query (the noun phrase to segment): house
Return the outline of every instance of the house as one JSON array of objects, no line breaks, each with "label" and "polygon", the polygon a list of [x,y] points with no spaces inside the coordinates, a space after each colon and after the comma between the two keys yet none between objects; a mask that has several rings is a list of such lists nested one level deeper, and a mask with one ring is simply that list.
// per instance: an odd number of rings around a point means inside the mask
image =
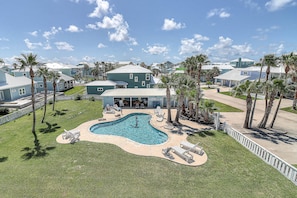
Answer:
[{"label": "house", "polygon": [[[113,89],[107,90],[102,94],[101,95],[103,99],[103,106],[116,104],[120,107],[141,108],[154,108],[158,106],[163,107],[165,107],[167,103],[166,93],[166,89],[160,88],[137,88],[139,89],[131,88],[127,88],[125,89]],[[171,90],[171,106],[175,106],[176,94],[174,90]]]},{"label": "house", "polygon": [[13,101],[24,97],[31,96],[31,79],[28,78],[24,76],[16,77],[13,76],[7,73],[2,70],[0,70],[0,101]]},{"label": "house", "polygon": [[109,80],[105,80],[107,81],[94,81],[86,84],[87,93],[90,94],[95,94],[100,95],[105,91],[111,89],[116,89],[116,87],[117,83]]},{"label": "house", "polygon": [[[59,92],[65,91],[70,89],[74,87],[74,78],[64,74],[60,71],[60,77],[58,81],[57,82],[56,91]],[[18,70],[14,70],[12,71],[15,77],[26,76],[24,77],[30,78],[30,74],[29,73],[30,69],[28,68],[24,68],[26,69]],[[34,80],[37,84],[36,85],[37,92],[41,92],[45,90],[44,89],[43,78],[35,75]],[[49,80],[47,80],[47,87],[49,91],[53,91],[53,89],[52,82]],[[39,67],[33,67],[33,71],[36,72],[38,68]],[[53,69],[48,69],[51,70]]]},{"label": "house", "polygon": [[152,74],[151,70],[142,67],[137,65],[126,65],[110,71],[106,73],[107,75],[107,80],[110,80],[116,82],[121,82],[121,85],[123,85],[123,82],[127,82],[123,88],[150,88],[152,84],[151,78]]},{"label": "house", "polygon": [[249,67],[255,64],[254,60],[249,59],[245,58],[240,58],[230,61],[230,65],[234,67],[235,68],[244,68]]},{"label": "house", "polygon": [[[220,80],[222,86],[226,86],[230,87],[235,86],[239,84],[243,81],[248,80],[253,81],[259,79],[261,68],[260,66],[250,66],[252,67],[242,68],[238,68],[231,70],[230,71],[216,77],[215,78],[216,81]],[[285,74],[284,67],[281,65],[277,67],[271,67],[270,70],[270,78],[283,76]],[[266,79],[266,72],[267,66],[263,66],[261,74],[261,78],[262,80]]]}]

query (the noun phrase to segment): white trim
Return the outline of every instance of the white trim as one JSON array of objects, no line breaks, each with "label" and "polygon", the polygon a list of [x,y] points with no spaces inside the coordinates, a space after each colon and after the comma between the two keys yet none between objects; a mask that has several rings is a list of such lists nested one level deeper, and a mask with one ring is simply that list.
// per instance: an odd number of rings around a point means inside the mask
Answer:
[{"label": "white trim", "polygon": [[101,87],[98,87],[97,90],[99,92],[101,92],[105,90]]},{"label": "white trim", "polygon": [[145,81],[142,81],[142,85],[144,88],[145,84]]},{"label": "white trim", "polygon": [[25,88],[19,88],[19,90],[18,91],[20,96],[27,94],[26,93],[26,92]]},{"label": "white trim", "polygon": [[152,75],[147,73],[146,76],[146,80],[150,80],[150,76]]},{"label": "white trim", "polygon": [[135,76],[134,78],[134,82],[138,82],[138,76]]},{"label": "white trim", "polygon": [[129,79],[133,79],[133,73],[130,73],[129,75]]}]

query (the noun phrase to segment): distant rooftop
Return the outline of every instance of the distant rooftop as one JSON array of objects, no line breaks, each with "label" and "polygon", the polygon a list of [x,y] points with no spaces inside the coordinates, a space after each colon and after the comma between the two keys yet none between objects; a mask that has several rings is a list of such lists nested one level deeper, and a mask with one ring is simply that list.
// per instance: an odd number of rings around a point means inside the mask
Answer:
[{"label": "distant rooftop", "polygon": [[113,70],[106,72],[108,74],[125,73],[152,73],[151,70],[147,69],[137,65],[125,65],[127,66],[123,66]]}]

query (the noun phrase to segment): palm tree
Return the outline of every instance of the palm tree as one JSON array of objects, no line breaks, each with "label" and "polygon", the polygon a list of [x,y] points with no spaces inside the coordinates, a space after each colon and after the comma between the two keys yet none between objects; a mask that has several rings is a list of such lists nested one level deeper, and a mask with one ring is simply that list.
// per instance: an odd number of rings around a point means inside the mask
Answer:
[{"label": "palm tree", "polygon": [[84,63],[83,65],[84,65],[83,69],[84,71],[84,75],[86,79],[88,72],[90,68],[88,64]]},{"label": "palm tree", "polygon": [[[269,54],[264,56],[264,64],[268,65],[267,66],[266,71],[266,77],[265,82],[267,82],[270,78],[270,73],[271,67],[275,67],[276,65],[277,56],[276,58],[273,54]],[[268,94],[269,94],[267,90],[266,89],[265,96],[265,109],[267,108],[268,102]]]},{"label": "palm tree", "polygon": [[297,105],[297,84],[296,86],[297,80],[297,54],[293,54],[292,57],[292,61],[290,69],[291,69],[291,73],[290,71],[292,77],[292,81],[295,85],[295,89],[294,93],[295,91],[292,107],[292,109],[295,110],[297,109],[296,107]]},{"label": "palm tree", "polygon": [[284,81],[281,79],[274,79],[273,81],[269,80],[266,82],[264,82],[264,88],[266,92],[269,92],[269,101],[266,109],[265,110],[264,115],[262,119],[258,125],[259,128],[266,128],[266,126],[269,116],[270,115],[274,100],[277,93],[283,85]]},{"label": "palm tree", "polygon": [[202,54],[201,54],[195,57],[195,59],[197,64],[196,65],[198,66],[197,69],[196,88],[196,107],[195,120],[198,121],[199,111],[199,105],[201,97],[200,77],[201,75],[202,65],[206,64],[210,61],[206,60],[209,58],[206,55]]},{"label": "palm tree", "polygon": [[211,114],[216,110],[215,105],[215,103],[211,100],[202,100],[201,105],[201,113],[203,117],[203,119],[205,123],[209,123],[211,122],[210,117]]},{"label": "palm tree", "polygon": [[35,92],[34,79],[34,75],[33,66],[39,65],[38,64],[37,59],[37,55],[31,53],[29,54],[21,54],[21,57],[17,57],[16,60],[20,65],[20,70],[29,67],[30,71],[31,85],[31,95],[32,111],[33,117],[32,132],[34,136],[34,142],[37,147],[38,142],[37,135],[35,130],[36,122],[35,101]]},{"label": "palm tree", "polygon": [[251,94],[254,90],[255,92],[255,86],[257,82],[252,82],[248,80],[238,85],[232,89],[233,95],[241,95],[246,94],[246,114],[243,126],[243,128],[250,128],[249,123],[250,116],[252,109],[252,103],[253,103]]},{"label": "palm tree", "polygon": [[53,99],[53,105],[52,109],[53,111],[55,110],[56,94],[56,90],[57,82],[61,76],[59,72],[55,71],[50,71],[49,74],[49,79],[51,79],[53,87],[54,92]]},{"label": "palm tree", "polygon": [[192,78],[187,75],[175,75],[172,77],[172,81],[175,83],[173,85],[178,95],[178,103],[176,115],[175,120],[176,123],[179,123],[179,119],[184,102],[184,99],[187,93],[195,87],[195,82]]},{"label": "palm tree", "polygon": [[1,57],[0,59],[0,64],[3,65],[1,64],[5,65],[5,63],[3,59]]},{"label": "palm tree", "polygon": [[97,60],[97,62],[94,62],[95,67],[91,70],[91,72],[97,81],[99,78],[100,68],[100,64]]},{"label": "palm tree", "polygon": [[285,86],[286,88],[287,83],[287,79],[288,73],[290,70],[290,66],[292,63],[292,59],[293,53],[289,53],[291,54],[282,55],[281,60],[281,61],[285,67],[285,73],[284,86],[281,86],[279,92],[280,92],[280,96],[277,107],[274,114],[272,121],[269,126],[271,128],[273,128],[274,123],[276,119],[280,106],[282,100],[286,91]]},{"label": "palm tree", "polygon": [[161,78],[162,84],[159,85],[159,87],[164,87],[165,85],[166,89],[166,98],[167,114],[167,122],[172,122],[171,109],[171,95],[170,90],[171,80],[170,76],[166,75],[162,75]]},{"label": "palm tree", "polygon": [[41,122],[42,123],[43,123],[46,115],[47,105],[47,79],[49,76],[49,71],[47,67],[39,67],[36,73],[36,76],[42,77],[43,78],[44,94],[44,107],[43,116]]}]

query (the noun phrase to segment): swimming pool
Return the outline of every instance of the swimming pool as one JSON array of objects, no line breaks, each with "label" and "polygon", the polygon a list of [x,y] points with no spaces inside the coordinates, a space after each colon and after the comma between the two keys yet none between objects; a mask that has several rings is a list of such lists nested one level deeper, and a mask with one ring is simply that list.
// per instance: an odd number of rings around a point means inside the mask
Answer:
[{"label": "swimming pool", "polygon": [[166,142],[168,138],[167,134],[153,127],[149,122],[151,118],[151,115],[143,113],[133,113],[114,121],[96,124],[90,127],[90,131],[95,134],[112,135],[121,136],[142,144],[153,145],[160,144]]}]

